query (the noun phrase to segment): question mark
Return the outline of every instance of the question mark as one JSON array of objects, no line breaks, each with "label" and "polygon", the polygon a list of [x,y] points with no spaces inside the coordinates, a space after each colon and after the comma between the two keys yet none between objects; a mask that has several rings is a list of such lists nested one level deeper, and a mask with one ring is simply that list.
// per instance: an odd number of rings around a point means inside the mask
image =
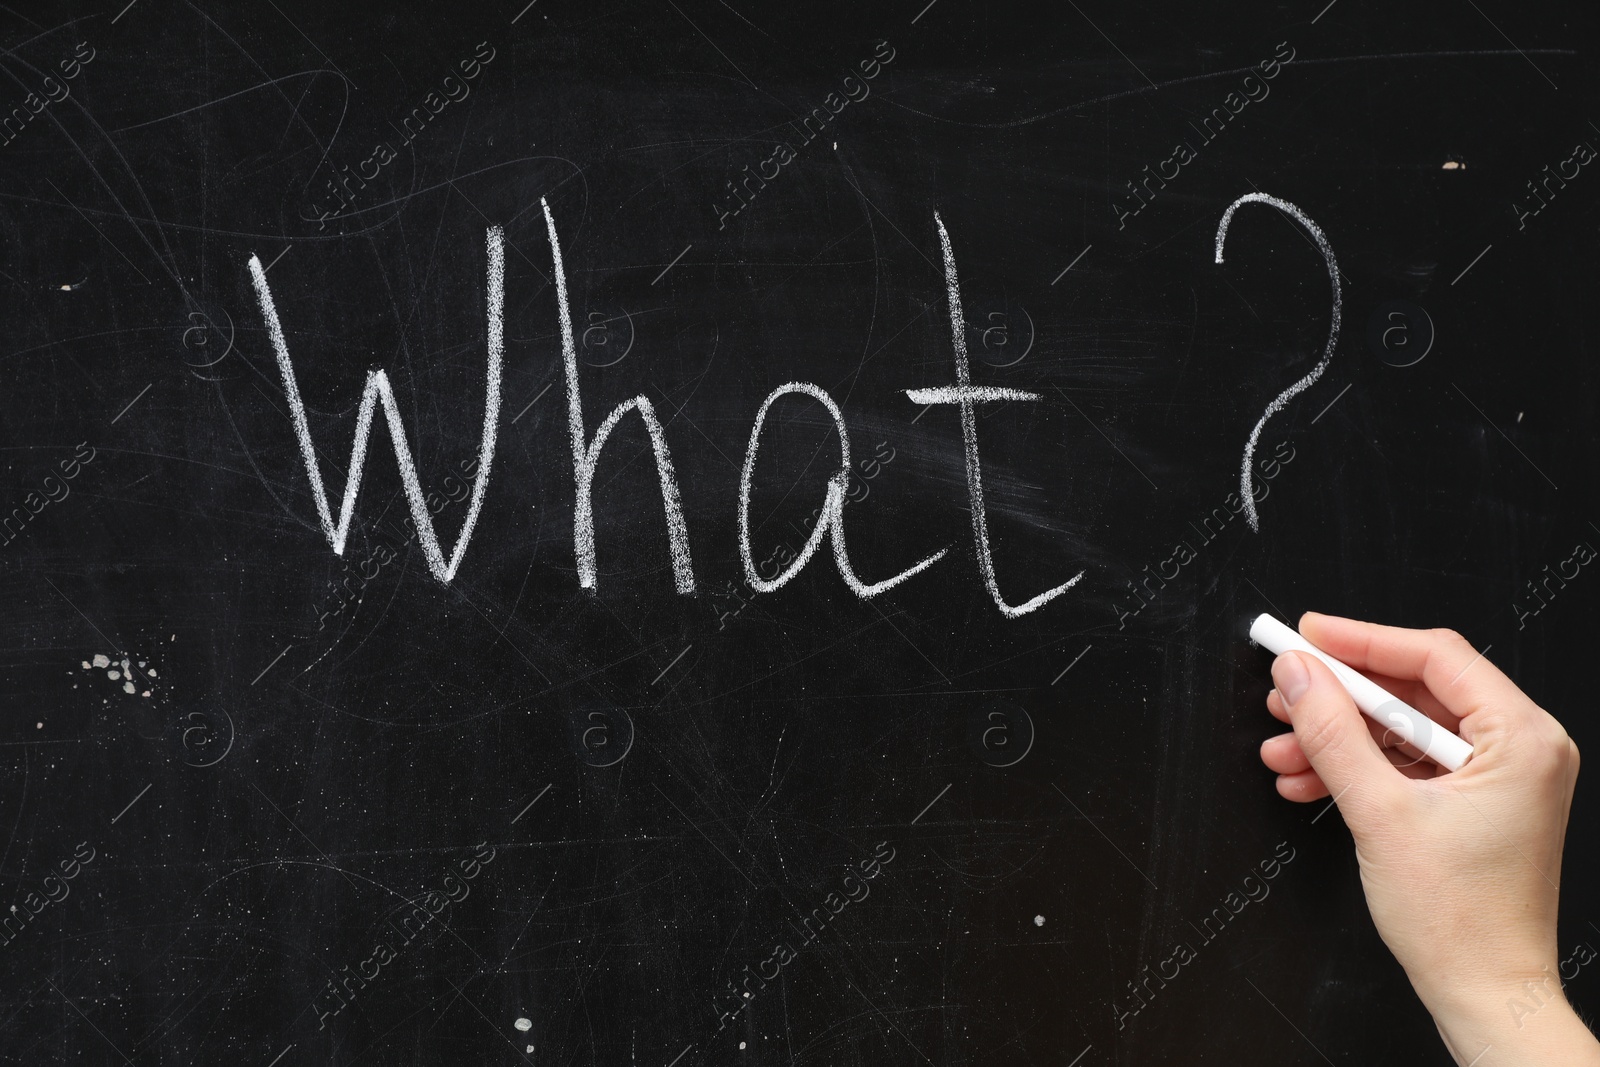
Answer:
[{"label": "question mark", "polygon": [[1321,359],[1310,372],[1281,392],[1267,407],[1251,432],[1244,451],[1240,486],[1246,518],[1252,530],[1259,533],[1260,524],[1253,495],[1253,458],[1259,437],[1266,422],[1283,408],[1290,399],[1307,389],[1320,378],[1330,362],[1340,329],[1342,301],[1339,272],[1333,251],[1321,229],[1300,209],[1287,201],[1262,193],[1243,195],[1228,206],[1220,221],[1215,241],[1215,264],[1223,264],[1223,246],[1234,212],[1243,204],[1255,202],[1271,205],[1301,224],[1313,238],[1327,265],[1332,289],[1332,308],[1330,333]]}]

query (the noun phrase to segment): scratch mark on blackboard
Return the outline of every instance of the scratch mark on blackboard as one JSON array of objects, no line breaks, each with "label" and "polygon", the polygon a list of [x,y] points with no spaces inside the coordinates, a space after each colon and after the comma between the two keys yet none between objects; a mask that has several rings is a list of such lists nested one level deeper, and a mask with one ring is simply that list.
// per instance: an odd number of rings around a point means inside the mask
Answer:
[{"label": "scratch mark on blackboard", "polygon": [[549,783],[526,805],[518,815],[511,820],[511,825],[513,825],[525,815],[552,787],[553,783]]},{"label": "scratch mark on blackboard", "polygon": [[657,791],[711,846],[718,854],[722,856],[737,873],[754,889],[758,888],[745,872],[707,835],[700,825],[696,822],[657,785],[654,785]]},{"label": "scratch mark on blackboard", "polygon": [[656,390],[661,393],[664,399],[674,411],[674,417],[682,416],[687,424],[704,438],[718,454],[722,458],[731,466],[737,468],[737,464],[723,452],[716,442],[705,433],[696,422],[683,413],[683,406],[675,404],[670,395],[658,385]]},{"label": "scratch mark on blackboard", "polygon": [[1468,0],[1469,4],[1508,42],[1517,53],[1529,63],[1552,88],[1559,90],[1559,88],[1531,58],[1504,33],[1500,28],[1478,5],[1474,0]]},{"label": "scratch mark on blackboard", "polygon": [[668,5],[704,39],[752,88],[776,100],[776,97],[762,89],[751,79],[744,72],[722,49],[683,12],[673,0],[667,0]]},{"label": "scratch mark on blackboard", "polygon": [[0,872],[3,872],[16,837],[21,818],[26,805],[26,798],[30,777],[30,766],[28,754],[28,750],[25,746],[23,752],[24,771],[16,818],[13,823],[13,828],[9,836],[4,854],[0,854]]},{"label": "scratch mark on blackboard", "polygon": [[108,1038],[78,1006],[47,977],[46,981],[61,997],[95,1032],[101,1036],[112,1049],[118,1053],[130,1067],[134,1067],[133,1062],[125,1053]]},{"label": "scratch mark on blackboard", "polygon": [[693,646],[692,643],[688,645],[652,680],[651,685],[657,684],[683,657]]},{"label": "scratch mark on blackboard", "polygon": [[280,661],[293,646],[292,642],[291,645],[285,647],[256,677],[249,685],[254,686],[268,671]]},{"label": "scratch mark on blackboard", "polygon": [[1483,411],[1459,386],[1452,382],[1452,385],[1456,390],[1502,437],[1515,450],[1551,485],[1553,489],[1558,489],[1554,482],[1508,437]]},{"label": "scratch mark on blackboard", "polygon": [[496,624],[486,611],[481,607],[464,591],[457,587],[455,591],[458,596],[474,608],[495,631],[500,638],[522,658],[547,685],[551,684],[550,679],[538,665],[523,652],[521,648],[507,637],[503,626]]},{"label": "scratch mark on blackboard", "polygon": [[338,872],[343,879],[359,894],[361,890],[345,871],[340,867],[307,835],[294,822],[259,786],[252,782],[251,787],[266,800],[269,805],[329,864],[330,868]]},{"label": "scratch mark on blackboard", "polygon": [[152,386],[153,382],[148,384],[110,421],[113,426],[132,406],[138,402]]},{"label": "scratch mark on blackboard", "polygon": [[845,981],[872,1009],[878,1013],[891,1028],[926,1062],[932,1067],[936,1067],[931,1059],[920,1050],[892,1019],[874,1004],[857,985],[846,976]]},{"label": "scratch mark on blackboard", "polygon": [[1134,469],[1155,489],[1159,492],[1159,487],[1146,475],[1098,425],[1093,422],[1071,398],[1067,393],[1058,386],[1054,386],[1067,401],[1104,440],[1114,448],[1128,463]]},{"label": "scratch mark on blackboard", "polygon": [[1086,646],[1063,670],[1052,682],[1051,685],[1055,684],[1068,672],[1076,665],[1076,663],[1093,647],[1092,644]]},{"label": "scratch mark on blackboard", "polygon": [[326,61],[355,88],[359,89],[358,85],[348,78],[333,60],[282,11],[273,0],[267,0],[268,4]]},{"label": "scratch mark on blackboard", "polygon": [[484,1019],[495,1033],[510,1046],[517,1055],[527,1062],[533,1062],[507,1037],[502,1033],[497,1025],[472,1001],[465,994],[455,983],[446,978],[444,979],[456,991],[459,997]]},{"label": "scratch mark on blackboard", "polygon": [[869,601],[875,609],[883,616],[884,620],[905,642],[911,648],[928,663],[945,683],[949,684],[950,680],[932,659],[927,656],[899,627],[895,625],[890,617],[874,602]]},{"label": "scratch mark on blackboard", "polygon": [[917,243],[913,241],[886,215],[877,206],[853,180],[847,176],[847,180],[872,210],[878,214],[926,263],[937,271],[937,265],[925,254]]},{"label": "scratch mark on blackboard", "polygon": [[[1335,1063],[1291,1021],[1287,1015],[1282,1012],[1247,976],[1245,980],[1291,1027],[1322,1058],[1332,1067]],[[1476,1059],[1472,1062],[1476,1063]]]},{"label": "scratch mark on blackboard", "polygon": [[119,642],[115,642],[104,634],[74,602],[63,593],[47,575],[41,575],[56,593],[73,608],[96,633],[111,647],[119,649],[123,647]]},{"label": "scratch mark on blackboard", "polygon": [[690,243],[662,270],[650,284],[653,287],[671,269],[694,245]]},{"label": "scratch mark on blackboard", "polygon": [[1084,19],[1093,28],[1117,51],[1119,55],[1149,83],[1152,89],[1157,88],[1156,83],[1118,46],[1072,0],[1067,1]]},{"label": "scratch mark on blackboard", "polygon": [[1278,614],[1280,618],[1288,619],[1290,616],[1269,599],[1265,593],[1261,590],[1246,576],[1245,582],[1272,607]]},{"label": "scratch mark on blackboard", "polygon": [[[1002,122],[980,123],[953,119],[916,109],[885,96],[887,106],[893,106],[923,118],[954,125],[980,129],[1009,129],[1033,124],[1074,111],[1134,96],[1138,96],[1189,83],[1256,73],[1255,67],[1243,67],[1169,79],[1149,88],[1137,87],[1084,100],[1047,112]],[[1571,56],[1577,54],[1574,49],[1533,49],[1526,52],[1514,50],[1455,50],[1428,52],[1379,53],[1297,60],[1296,64],[1302,67],[1378,61],[1519,56],[1526,58],[1528,54]]]},{"label": "scratch mark on blackboard", "polygon": [[1310,421],[1312,426],[1352,387],[1353,383],[1347,383],[1347,385],[1318,413],[1319,414]]},{"label": "scratch mark on blackboard", "polygon": [[529,403],[510,420],[511,424],[515,424],[522,416],[528,410],[553,386],[553,381],[546,384],[545,388],[540,391]]},{"label": "scratch mark on blackboard", "polygon": [[67,205],[72,207],[96,233],[124,259],[146,283],[150,285],[150,280],[115,242],[110,239],[101,229],[92,222],[84,212],[63,193],[50,179],[46,178],[46,183],[50,185]]},{"label": "scratch mark on blackboard", "polygon": [[1491,242],[1462,270],[1450,284],[1452,286],[1459,282],[1464,275],[1480,260],[1493,247]]},{"label": "scratch mark on blackboard", "polygon": [[112,826],[137,803],[153,785],[153,782],[147,784],[111,821]]},{"label": "scratch mark on blackboard", "polygon": [[1058,785],[1052,782],[1052,787],[1072,806],[1075,811],[1111,845],[1147,883],[1159,892],[1159,888],[1116,844],[1113,840],[1076,805]]},{"label": "scratch mark on blackboard", "polygon": [[[118,134],[173,120],[223,103],[234,98],[275,86],[282,82],[303,78],[314,78],[320,74],[335,74],[339,72],[329,69],[315,69],[297,72],[278,78],[268,79],[251,86],[163,116],[111,129],[106,133]],[[210,232],[209,227],[202,227]]]},{"label": "scratch mark on blackboard", "polygon": [[282,259],[293,246],[291,245],[286,246],[275,258],[262,269],[268,272],[278,261]]},{"label": "scratch mark on blackboard", "polygon": [[950,789],[954,783],[948,783],[925,808],[915,817],[911,821],[910,825],[915,825]]},{"label": "scratch mark on blackboard", "polygon": [[1092,247],[1092,244],[1086,246],[1052,281],[1050,284],[1053,286],[1083,258]]}]

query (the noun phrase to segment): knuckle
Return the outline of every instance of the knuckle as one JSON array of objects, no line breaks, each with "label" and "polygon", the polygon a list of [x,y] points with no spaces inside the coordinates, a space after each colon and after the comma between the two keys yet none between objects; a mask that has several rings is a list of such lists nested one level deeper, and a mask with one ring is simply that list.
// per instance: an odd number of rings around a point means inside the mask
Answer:
[{"label": "knuckle", "polygon": [[1550,729],[1543,730],[1528,738],[1527,743],[1533,772],[1537,775],[1554,779],[1564,779],[1576,762],[1576,745],[1563,729],[1557,725]]},{"label": "knuckle", "polygon": [[1549,743],[1549,761],[1564,774],[1571,770],[1575,755],[1575,745],[1563,729],[1557,732],[1556,736],[1552,737]]},{"label": "knuckle", "polygon": [[1449,628],[1435,628],[1430,631],[1432,637],[1441,644],[1470,650],[1474,648],[1466,637],[1456,630]]},{"label": "knuckle", "polygon": [[1295,724],[1295,732],[1302,750],[1308,758],[1313,760],[1323,752],[1340,745],[1344,736],[1343,724],[1337,717],[1329,715],[1307,716]]}]

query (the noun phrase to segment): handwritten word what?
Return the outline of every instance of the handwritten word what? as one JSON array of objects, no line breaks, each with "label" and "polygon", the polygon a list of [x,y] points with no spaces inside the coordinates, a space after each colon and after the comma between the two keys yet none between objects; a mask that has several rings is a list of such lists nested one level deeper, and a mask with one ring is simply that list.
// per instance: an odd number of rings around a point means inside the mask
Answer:
[{"label": "handwritten word what?", "polygon": [[[942,546],[894,575],[871,582],[856,573],[847,545],[844,505],[851,491],[852,457],[847,421],[834,399],[817,384],[798,380],[781,383],[766,396],[756,413],[743,462],[737,509],[738,549],[746,583],[758,593],[773,592],[795,578],[827,543],[841,579],[858,597],[871,598],[937,565],[951,549]],[[429,573],[443,584],[453,580],[480,518],[496,455],[505,343],[504,231],[499,225],[487,229],[487,361],[484,417],[466,513],[448,558],[441,545],[414,460],[397,399],[384,368],[369,369],[362,391],[342,498],[336,517],[311,434],[284,328],[260,257],[250,256],[248,267],[288,402],[289,414],[322,530],[336,555],[343,556],[365,467],[375,415],[381,407],[408,507]],[[691,595],[698,587],[674,462],[663,426],[649,397],[641,393],[613,407],[592,433],[586,427],[574,333],[560,239],[548,202],[541,200],[552,257],[574,485],[573,543],[580,587],[595,591],[599,583],[593,497],[597,465],[614,429],[630,414],[637,414],[651,441],[676,592]],[[755,465],[766,421],[775,404],[808,400],[823,407],[832,419],[838,444],[838,465],[828,476],[818,517],[803,546],[779,573],[765,576],[757,572],[749,516]],[[1068,591],[1085,575],[1083,571],[1016,604],[1001,592],[989,537],[977,427],[977,405],[1000,401],[1040,401],[1039,393],[975,384],[971,378],[960,287],[951,239],[937,210],[933,217],[941,243],[956,384],[904,391],[909,401],[920,406],[950,405],[958,409],[975,559],[981,581],[997,609],[1008,619],[1029,614]],[[1328,352],[1318,368],[1280,396],[1257,423],[1247,446],[1241,486],[1252,528],[1256,526],[1250,489],[1252,453],[1263,426],[1294,393],[1310,385],[1326,364],[1338,331],[1338,288]],[[1228,220],[1242,203],[1265,202],[1296,219],[1317,238],[1337,287],[1336,266],[1319,229],[1294,205],[1253,192],[1229,207],[1218,234],[1218,263]]]}]

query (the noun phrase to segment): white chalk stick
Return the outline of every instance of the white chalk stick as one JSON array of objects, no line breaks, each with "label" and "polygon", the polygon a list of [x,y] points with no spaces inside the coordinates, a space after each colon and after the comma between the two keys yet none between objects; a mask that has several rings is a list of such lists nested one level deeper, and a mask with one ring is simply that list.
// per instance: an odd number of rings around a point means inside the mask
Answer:
[{"label": "white chalk stick", "polygon": [[1309,654],[1324,662],[1349,693],[1360,710],[1374,720],[1394,731],[1398,737],[1441,766],[1453,771],[1463,766],[1473,753],[1470,744],[1345,664],[1312,645],[1301,635],[1270,615],[1262,614],[1255,619],[1250,629],[1250,639],[1277,655],[1293,651]]}]

